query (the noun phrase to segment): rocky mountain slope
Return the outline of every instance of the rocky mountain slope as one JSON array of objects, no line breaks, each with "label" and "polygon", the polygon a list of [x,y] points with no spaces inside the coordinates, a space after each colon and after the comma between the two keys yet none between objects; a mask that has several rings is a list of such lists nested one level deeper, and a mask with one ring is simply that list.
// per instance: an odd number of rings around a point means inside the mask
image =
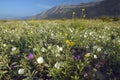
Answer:
[{"label": "rocky mountain slope", "polygon": [[80,18],[81,18],[83,14],[82,13],[82,8],[86,9],[85,10],[84,13],[86,16],[86,18],[93,18],[103,16],[120,16],[120,0],[102,0],[104,1],[99,1],[87,3],[83,3],[76,5],[64,5],[56,6],[46,11],[31,17],[28,18],[31,19],[53,19],[68,18],[72,18],[73,14],[71,13],[75,12],[75,17]]}]

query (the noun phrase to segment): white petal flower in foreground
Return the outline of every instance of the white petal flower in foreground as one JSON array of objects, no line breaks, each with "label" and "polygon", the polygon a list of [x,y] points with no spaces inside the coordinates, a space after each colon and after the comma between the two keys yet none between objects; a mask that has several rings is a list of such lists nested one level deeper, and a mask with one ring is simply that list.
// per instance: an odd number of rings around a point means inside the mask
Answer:
[{"label": "white petal flower in foreground", "polygon": [[8,45],[4,44],[3,43],[3,47],[6,47]]},{"label": "white petal flower in foreground", "polygon": [[18,74],[24,74],[24,69],[22,68],[18,70]]},{"label": "white petal flower in foreground", "polygon": [[57,49],[59,53],[61,50],[62,52],[63,48],[57,45]]},{"label": "white petal flower in foreground", "polygon": [[98,47],[99,46],[93,46],[93,50],[96,50]]},{"label": "white petal flower in foreground", "polygon": [[33,47],[33,51],[36,51],[38,49],[34,48]]},{"label": "white petal flower in foreground", "polygon": [[44,61],[43,57],[39,57],[38,59],[37,57],[37,62],[40,64],[42,64]]},{"label": "white petal flower in foreground", "polygon": [[45,52],[45,48],[43,46],[41,50],[43,52]]},{"label": "white petal flower in foreground", "polygon": [[97,50],[99,53],[102,49],[101,48],[97,48]]},{"label": "white petal flower in foreground", "polygon": [[97,55],[94,55],[94,59],[97,59]]},{"label": "white petal flower in foreground", "polygon": [[64,49],[61,47],[60,46],[59,51],[62,51]]},{"label": "white petal flower in foreground", "polygon": [[55,68],[59,69],[62,64],[62,62],[56,62],[54,66]]},{"label": "white petal flower in foreground", "polygon": [[14,47],[13,46],[12,51],[14,51],[18,48]]},{"label": "white petal flower in foreground", "polygon": [[49,51],[52,47],[50,44],[48,47]]},{"label": "white petal flower in foreground", "polygon": [[60,54],[56,54],[56,57],[60,57],[61,55]]}]

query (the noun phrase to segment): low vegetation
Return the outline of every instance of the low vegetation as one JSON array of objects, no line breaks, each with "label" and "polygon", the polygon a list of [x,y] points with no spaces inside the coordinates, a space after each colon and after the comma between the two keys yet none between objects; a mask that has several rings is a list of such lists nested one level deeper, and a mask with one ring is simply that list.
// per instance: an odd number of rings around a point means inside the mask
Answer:
[{"label": "low vegetation", "polygon": [[104,22],[101,20],[79,20],[75,19],[75,20],[41,20],[19,21],[8,21],[0,22],[0,79],[3,80],[92,80],[99,79],[104,80],[102,79],[115,80],[119,80],[120,74],[120,23],[118,22],[111,22],[113,21],[108,22]]}]

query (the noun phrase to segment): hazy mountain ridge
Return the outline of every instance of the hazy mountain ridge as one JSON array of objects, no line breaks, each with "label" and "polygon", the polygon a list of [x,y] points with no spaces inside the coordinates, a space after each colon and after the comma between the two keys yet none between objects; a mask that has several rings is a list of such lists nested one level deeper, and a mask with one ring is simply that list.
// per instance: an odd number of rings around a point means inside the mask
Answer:
[{"label": "hazy mountain ridge", "polygon": [[120,8],[119,10],[120,6],[120,0],[104,0],[102,1],[98,1],[87,3],[83,3],[76,5],[64,5],[56,6],[46,11],[36,15],[28,18],[29,19],[52,19],[67,18],[72,18],[72,12],[76,12],[76,13],[75,17],[80,18],[81,18],[81,13],[82,13],[81,9],[84,8],[85,8],[85,10],[84,14],[88,15],[85,17],[90,18],[91,18],[103,16],[120,16]]}]

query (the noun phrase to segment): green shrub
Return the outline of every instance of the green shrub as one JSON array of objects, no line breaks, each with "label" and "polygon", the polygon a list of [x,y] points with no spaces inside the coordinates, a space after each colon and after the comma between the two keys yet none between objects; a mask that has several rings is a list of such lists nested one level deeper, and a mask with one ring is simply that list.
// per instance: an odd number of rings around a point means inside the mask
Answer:
[{"label": "green shrub", "polygon": [[0,22],[4,22],[3,23],[10,21],[6,19],[2,20],[0,20]]},{"label": "green shrub", "polygon": [[115,21],[119,21],[120,19],[120,17],[115,16],[115,17],[112,18],[114,22]]},{"label": "green shrub", "polygon": [[111,21],[110,17],[106,16],[101,16],[100,19],[105,22],[110,22]]}]

